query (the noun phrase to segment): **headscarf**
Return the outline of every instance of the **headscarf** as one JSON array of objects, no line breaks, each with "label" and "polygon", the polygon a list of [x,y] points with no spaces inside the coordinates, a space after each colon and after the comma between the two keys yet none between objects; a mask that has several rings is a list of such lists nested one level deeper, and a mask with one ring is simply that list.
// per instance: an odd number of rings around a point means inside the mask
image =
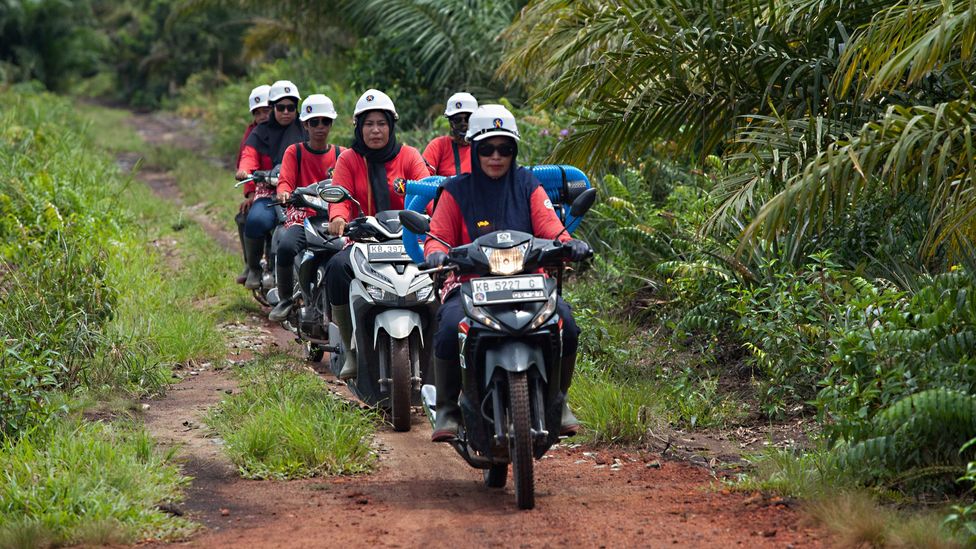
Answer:
[{"label": "headscarf", "polygon": [[[370,187],[375,201],[376,211],[390,210],[390,191],[385,164],[398,156],[402,146],[397,142],[395,130],[395,121],[391,113],[385,110],[374,109],[374,110],[365,111],[356,116],[356,122],[352,149],[366,160]],[[382,112],[386,119],[389,127],[389,139],[386,145],[380,149],[372,149],[366,145],[362,132],[362,126],[366,116],[375,110]]]},{"label": "headscarf", "polygon": [[273,112],[268,120],[257,126],[247,138],[246,145],[254,147],[260,154],[268,156],[272,159],[272,167],[281,164],[285,150],[291,144],[304,142],[307,138],[297,115],[292,124],[285,126],[279,124]]},{"label": "headscarf", "polygon": [[512,230],[532,233],[531,204],[531,196],[536,187],[540,184],[531,171],[517,164],[518,144],[514,139],[509,139],[515,148],[510,168],[501,178],[495,179],[490,177],[482,171],[477,149],[485,140],[473,142],[470,151],[472,172],[454,178],[444,185],[459,204],[471,238],[475,239],[484,234],[497,230]]}]

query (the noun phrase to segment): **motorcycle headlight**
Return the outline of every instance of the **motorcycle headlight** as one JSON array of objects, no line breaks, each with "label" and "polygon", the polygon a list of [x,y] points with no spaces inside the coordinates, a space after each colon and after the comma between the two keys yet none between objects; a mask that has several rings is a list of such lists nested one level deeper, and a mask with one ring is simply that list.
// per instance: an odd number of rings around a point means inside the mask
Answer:
[{"label": "motorcycle headlight", "polygon": [[370,265],[366,255],[362,252],[360,248],[356,248],[354,255],[359,267],[361,271],[382,281],[392,285],[392,281],[386,276],[379,272]]},{"label": "motorcycle headlight", "polygon": [[521,272],[523,269],[525,254],[528,248],[528,243],[526,243],[512,248],[504,249],[481,247],[481,251],[485,254],[489,261],[490,274],[498,275],[511,275]]},{"label": "motorcycle headlight", "polygon": [[431,286],[427,286],[420,289],[416,293],[416,299],[422,302],[428,300],[433,292],[434,288],[432,284]]},{"label": "motorcycle headlight", "polygon": [[500,325],[494,319],[487,315],[481,307],[474,306],[472,300],[466,295],[464,295],[464,302],[466,311],[470,314],[471,318],[493,329],[499,329]]},{"label": "motorcycle headlight", "polygon": [[371,298],[377,301],[383,301],[387,292],[381,288],[367,283],[363,283],[367,292]]},{"label": "motorcycle headlight", "polygon": [[552,315],[555,311],[557,302],[557,298],[555,293],[550,295],[550,296],[546,304],[535,317],[530,325],[530,329],[534,330],[544,324]]}]

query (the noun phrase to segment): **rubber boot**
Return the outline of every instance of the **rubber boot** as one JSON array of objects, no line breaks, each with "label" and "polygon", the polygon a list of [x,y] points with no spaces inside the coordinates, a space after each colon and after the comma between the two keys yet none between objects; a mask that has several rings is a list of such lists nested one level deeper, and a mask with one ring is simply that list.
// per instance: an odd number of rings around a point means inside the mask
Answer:
[{"label": "rubber boot", "polygon": [[568,404],[568,391],[570,387],[575,368],[576,360],[576,354],[562,357],[562,367],[560,389],[564,397],[564,403],[561,417],[560,436],[573,436],[578,433],[580,426],[579,422],[572,412]]},{"label": "rubber boot", "polygon": [[461,371],[459,362],[455,360],[448,360],[434,357],[434,369],[436,393],[436,419],[431,438],[432,442],[449,442],[457,438],[461,420],[461,411],[458,403],[461,387]]},{"label": "rubber boot", "polygon": [[353,332],[350,305],[344,305],[340,306],[332,305],[332,319],[336,324],[339,329],[343,345],[345,358],[344,363],[339,375],[339,378],[343,380],[356,379],[358,372],[358,364],[356,351],[351,347]]},{"label": "rubber boot", "polygon": [[246,220],[246,215],[239,213],[235,217],[235,223],[237,226],[241,247],[244,266],[242,272],[236,277],[236,283],[241,284],[245,284],[249,269],[247,265],[247,258],[244,240],[244,224]]},{"label": "rubber boot", "polygon": [[292,265],[284,269],[280,264],[276,268],[276,281],[279,294],[279,301],[274,307],[269,314],[270,321],[280,322],[287,319],[293,306],[294,282],[293,269]]},{"label": "rubber boot", "polygon": [[250,290],[256,290],[261,288],[262,273],[261,260],[264,250],[264,239],[255,239],[244,237],[245,249],[245,254],[247,258],[248,271],[244,286]]}]

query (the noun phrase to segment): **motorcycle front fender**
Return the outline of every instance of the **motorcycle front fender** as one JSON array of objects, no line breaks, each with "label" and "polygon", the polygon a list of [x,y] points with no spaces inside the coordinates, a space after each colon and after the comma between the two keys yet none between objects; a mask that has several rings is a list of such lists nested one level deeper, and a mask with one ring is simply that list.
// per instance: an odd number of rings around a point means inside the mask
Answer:
[{"label": "motorcycle front fender", "polygon": [[403,339],[409,337],[415,328],[420,332],[421,344],[423,346],[423,340],[422,321],[420,316],[417,312],[403,309],[389,309],[378,314],[375,319],[374,326],[374,334],[373,341],[375,345],[378,340],[379,329],[383,329],[392,339]]},{"label": "motorcycle front fender", "polygon": [[546,377],[545,358],[541,348],[521,341],[509,341],[485,351],[485,372],[484,387],[489,386],[496,369],[500,368],[511,372],[520,372],[527,371],[533,368],[537,369],[543,381],[548,382]]}]

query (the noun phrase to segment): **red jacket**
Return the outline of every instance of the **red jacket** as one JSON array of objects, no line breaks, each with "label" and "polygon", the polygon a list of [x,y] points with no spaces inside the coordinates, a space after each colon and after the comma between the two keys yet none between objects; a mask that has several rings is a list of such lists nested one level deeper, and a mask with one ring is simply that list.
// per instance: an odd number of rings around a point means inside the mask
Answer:
[{"label": "red jacket", "polygon": [[423,156],[433,170],[430,175],[453,176],[471,172],[470,144],[457,145],[450,136],[441,136],[434,139],[429,143],[424,151]]},{"label": "red jacket", "polygon": [[[338,158],[342,151],[341,147],[330,145],[323,151],[316,151],[308,147],[306,143],[290,145],[286,150],[283,157],[277,188],[278,193],[286,192],[291,193],[298,187],[304,187],[331,177]],[[302,224],[305,219],[315,214],[315,210],[305,208],[301,209],[289,205],[286,214],[286,227]],[[299,147],[301,147],[301,165],[299,166],[298,155]]]},{"label": "red jacket", "polygon": [[257,125],[253,120],[245,129],[244,133],[239,146],[239,150],[237,158],[235,162],[235,166],[239,166],[245,145],[246,141],[250,134]]},{"label": "red jacket", "polygon": [[[250,174],[258,170],[269,170],[273,168],[271,156],[259,153],[254,147],[245,145],[240,152],[240,159],[238,165],[238,170],[243,170],[247,173]],[[255,192],[255,199],[274,195],[274,190],[264,185],[257,189],[254,182],[247,182],[243,188],[245,196],[251,192]]]},{"label": "red jacket", "polygon": [[[364,157],[351,149],[346,149],[340,155],[333,174],[333,182],[347,189],[354,198],[361,203],[365,215],[376,215],[376,210],[373,194],[369,184],[367,163]],[[423,158],[415,148],[403,144],[398,155],[392,160],[385,164],[390,193],[390,208],[394,210],[404,209],[405,180],[419,180],[431,175]],[[356,207],[350,200],[330,205],[330,220],[339,217],[348,222],[355,217]]]}]

